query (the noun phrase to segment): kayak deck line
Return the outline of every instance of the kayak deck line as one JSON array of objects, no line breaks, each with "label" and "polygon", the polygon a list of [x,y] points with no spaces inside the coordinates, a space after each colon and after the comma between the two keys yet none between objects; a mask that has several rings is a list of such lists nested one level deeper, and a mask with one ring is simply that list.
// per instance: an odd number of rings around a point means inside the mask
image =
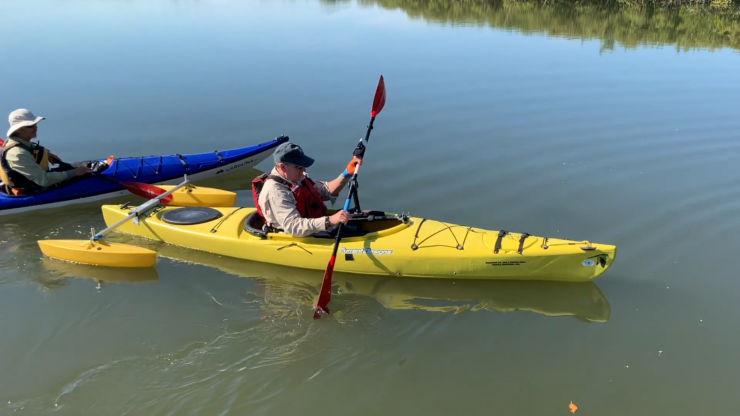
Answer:
[{"label": "kayak deck line", "polygon": [[[163,158],[160,154],[157,169],[148,162],[146,157],[142,157],[138,158],[140,162],[136,169],[136,173],[120,158],[115,158],[111,166],[113,170],[114,178],[119,171],[119,166],[123,166],[130,172],[132,177],[136,179],[141,173],[141,168],[145,162],[152,170],[154,175],[158,175],[162,167]],[[130,160],[133,158],[126,158]]]},{"label": "kayak deck line", "polygon": [[[446,224],[446,230],[450,232],[455,240],[456,244],[454,248],[460,250],[464,250],[464,245],[470,232],[475,232],[472,227],[453,224],[451,227],[450,224]],[[411,246],[411,250],[419,250],[421,244],[428,239],[434,235],[434,234],[427,237],[423,240],[417,244],[416,239],[419,237],[418,234],[422,226],[426,220],[424,217],[420,222],[414,237],[414,241]],[[464,227],[466,230],[462,243],[458,243],[456,236],[452,230],[452,226],[459,227]],[[444,231],[441,230],[437,232]]]}]

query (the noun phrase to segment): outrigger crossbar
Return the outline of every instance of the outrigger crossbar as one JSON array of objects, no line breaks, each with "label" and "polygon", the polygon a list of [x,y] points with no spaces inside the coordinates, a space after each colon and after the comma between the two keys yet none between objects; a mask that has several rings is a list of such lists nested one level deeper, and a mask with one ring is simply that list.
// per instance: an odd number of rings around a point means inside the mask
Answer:
[{"label": "outrigger crossbar", "polygon": [[176,191],[188,185],[190,182],[187,178],[187,174],[185,174],[183,182],[164,193],[144,203],[133,210],[124,218],[92,236],[91,241],[95,242],[102,238],[105,234],[114,229],[123,223],[159,205],[162,199]]}]

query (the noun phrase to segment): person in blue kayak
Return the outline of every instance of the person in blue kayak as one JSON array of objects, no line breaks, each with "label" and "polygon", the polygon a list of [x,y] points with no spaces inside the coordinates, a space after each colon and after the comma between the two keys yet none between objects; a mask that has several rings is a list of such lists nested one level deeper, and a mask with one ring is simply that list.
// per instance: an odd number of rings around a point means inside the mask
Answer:
[{"label": "person in blue kayak", "polygon": [[351,215],[343,209],[328,217],[325,201],[335,202],[339,193],[348,183],[356,168],[362,162],[362,152],[356,152],[344,172],[332,181],[314,181],[307,176],[306,169],[314,164],[314,159],[306,155],[300,146],[294,143],[286,142],[277,147],[274,153],[274,167],[271,172],[263,174],[254,179],[252,183],[253,197],[258,212],[265,220],[265,224],[274,230],[278,230],[296,237],[304,237],[327,229],[340,223],[347,223]]},{"label": "person in blue kayak", "polygon": [[[45,117],[37,117],[27,109],[18,109],[10,113],[9,118],[10,127],[7,133],[7,139],[0,150],[0,176],[5,192],[10,195],[27,195],[39,192],[53,185],[62,183],[73,178],[87,174],[93,170],[86,166],[74,167],[63,162],[58,156],[36,143],[30,141],[37,137],[38,124]],[[49,164],[59,164],[60,168],[49,169]]]}]

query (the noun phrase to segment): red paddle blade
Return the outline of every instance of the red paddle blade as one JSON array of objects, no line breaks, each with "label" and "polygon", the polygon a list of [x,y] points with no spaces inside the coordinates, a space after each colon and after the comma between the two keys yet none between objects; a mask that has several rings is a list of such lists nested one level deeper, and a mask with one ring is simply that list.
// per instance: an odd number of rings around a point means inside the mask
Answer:
[{"label": "red paddle blade", "polygon": [[1,137],[0,139],[0,145],[1,147],[4,143],[3,139]]},{"label": "red paddle blade", "polygon": [[[152,185],[141,183],[137,183],[123,182],[122,185],[128,190],[135,195],[140,196],[144,198],[151,199],[163,194],[166,192],[164,189]],[[172,195],[169,195],[163,198],[159,201],[163,204],[167,204],[171,202],[173,198]]]},{"label": "red paddle blade", "polygon": [[386,98],[386,93],[385,89],[383,76],[381,74],[379,81],[376,91],[372,107],[371,116],[373,119],[381,111],[385,104]]},{"label": "red paddle blade", "polygon": [[331,295],[331,280],[336,257],[337,256],[332,256],[325,272],[322,283],[318,300],[315,306],[314,319],[319,319],[322,314],[330,312],[328,305]]}]

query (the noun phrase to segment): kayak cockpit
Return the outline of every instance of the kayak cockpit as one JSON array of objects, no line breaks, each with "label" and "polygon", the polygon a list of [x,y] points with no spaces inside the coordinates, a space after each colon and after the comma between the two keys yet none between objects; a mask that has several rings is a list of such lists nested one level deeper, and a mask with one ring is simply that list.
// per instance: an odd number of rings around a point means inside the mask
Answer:
[{"label": "kayak cockpit", "polygon": [[[364,211],[361,213],[355,213],[352,218],[342,229],[342,238],[363,237],[371,235],[377,236],[379,233],[396,232],[392,229],[400,230],[409,224],[409,218],[405,215],[388,214],[382,211]],[[246,217],[244,223],[244,229],[247,233],[263,239],[268,239],[268,234],[272,237],[291,239],[295,237],[293,237],[266,225],[263,217],[255,210]],[[331,230],[319,232],[312,235],[308,238],[331,239],[336,239],[337,227],[333,227]],[[330,209],[329,216],[333,213]]]}]

